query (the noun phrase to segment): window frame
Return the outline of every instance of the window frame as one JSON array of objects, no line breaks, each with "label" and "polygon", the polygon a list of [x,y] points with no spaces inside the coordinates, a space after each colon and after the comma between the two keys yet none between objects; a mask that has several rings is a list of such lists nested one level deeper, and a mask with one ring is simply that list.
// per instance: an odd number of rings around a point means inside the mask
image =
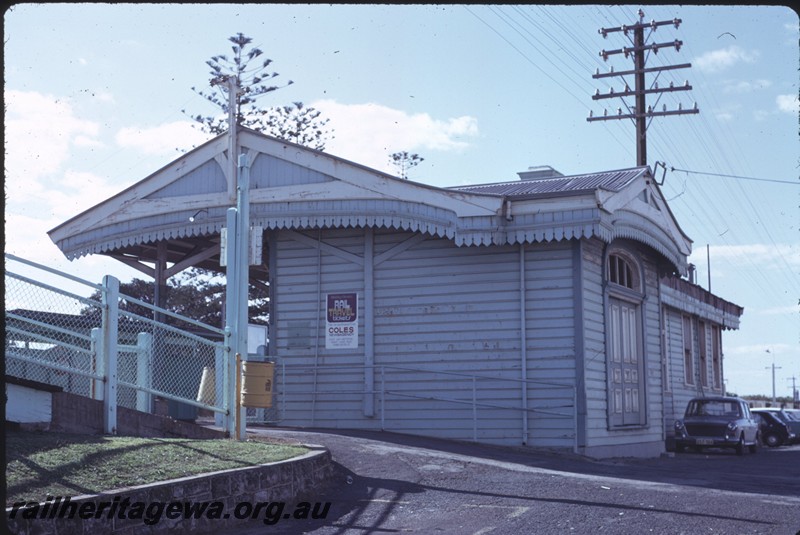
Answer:
[{"label": "window frame", "polygon": [[[695,351],[694,338],[695,328],[693,318],[687,314],[682,314],[682,342],[683,354],[684,376],[684,384],[688,387],[695,387],[697,383],[695,375]],[[688,326],[688,339],[687,336],[687,324]]]},{"label": "window frame", "polygon": [[711,328],[712,338],[712,364],[713,388],[717,390],[722,390],[722,344],[721,333],[722,329],[717,325],[712,324]]},{"label": "window frame", "polygon": [[707,336],[709,330],[705,321],[701,320],[698,320],[697,333],[698,331],[698,360],[700,385],[704,388],[709,388],[708,373],[708,349]]}]

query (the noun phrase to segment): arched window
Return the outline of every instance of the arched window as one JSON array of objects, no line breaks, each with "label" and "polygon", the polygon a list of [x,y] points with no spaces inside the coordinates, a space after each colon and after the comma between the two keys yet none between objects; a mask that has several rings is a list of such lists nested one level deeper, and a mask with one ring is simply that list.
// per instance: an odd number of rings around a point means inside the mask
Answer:
[{"label": "arched window", "polygon": [[631,261],[619,254],[611,254],[608,256],[607,271],[607,278],[609,282],[626,288],[638,291],[640,288],[637,271],[633,266]]}]

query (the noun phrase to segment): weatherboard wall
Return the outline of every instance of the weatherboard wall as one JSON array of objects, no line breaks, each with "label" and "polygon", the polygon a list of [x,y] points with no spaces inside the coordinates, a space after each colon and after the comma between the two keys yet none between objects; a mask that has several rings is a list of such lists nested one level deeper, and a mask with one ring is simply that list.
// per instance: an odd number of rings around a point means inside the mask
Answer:
[{"label": "weatherboard wall", "polygon": [[654,454],[663,449],[662,419],[663,412],[660,329],[657,267],[648,249],[625,240],[614,242],[635,255],[640,265],[643,283],[644,297],[639,308],[642,339],[644,384],[645,388],[644,399],[645,420],[643,424],[621,428],[610,426],[609,412],[606,340],[607,332],[606,324],[607,290],[604,278],[605,244],[596,239],[581,240],[582,253],[583,293],[581,298],[584,321],[583,331],[585,400],[586,405],[585,430],[586,439],[584,450],[587,454],[604,456],[610,452],[637,454],[647,451]]},{"label": "weatherboard wall", "polygon": [[[275,311],[273,334],[274,356],[287,370],[282,388],[282,421],[288,425],[384,429],[416,434],[508,444],[525,443],[522,404],[522,298],[524,294],[527,364],[528,444],[571,448],[574,442],[574,292],[572,286],[572,247],[569,243],[535,246],[456,247],[452,241],[408,232],[339,229],[301,232],[276,231],[270,241],[274,267],[273,295]],[[329,350],[325,348],[323,304],[326,293],[355,292],[359,294],[359,349]],[[366,369],[368,323],[373,327],[374,370]],[[367,291],[372,295],[372,318],[365,317]],[[371,248],[372,270],[365,269],[364,262],[369,262]],[[374,391],[364,393],[369,378]]]},{"label": "weatherboard wall", "polygon": [[[670,306],[664,306],[664,323],[669,380],[669,386],[672,404],[665,413],[664,424],[666,434],[674,434],[673,424],[675,419],[681,418],[690,399],[697,397],[719,395],[723,394],[724,374],[724,360],[720,353],[720,388],[714,384],[713,365],[713,327],[717,327],[721,332],[724,327],[708,319],[708,315],[699,316]],[[693,384],[686,382],[686,368],[684,352],[684,317],[689,318],[691,327],[692,370]],[[699,356],[701,339],[701,332],[697,325],[701,321],[705,323],[706,365],[703,369]],[[707,385],[702,385],[702,373],[707,376]],[[721,335],[719,352],[722,353]]]}]

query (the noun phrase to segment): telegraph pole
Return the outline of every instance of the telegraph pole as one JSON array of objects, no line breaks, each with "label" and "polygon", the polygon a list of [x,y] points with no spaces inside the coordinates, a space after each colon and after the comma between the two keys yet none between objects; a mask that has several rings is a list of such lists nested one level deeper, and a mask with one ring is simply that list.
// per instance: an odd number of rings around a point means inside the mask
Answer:
[{"label": "telegraph pole", "polygon": [[[656,80],[663,71],[692,67],[690,63],[658,67],[646,67],[647,53],[657,54],[660,49],[673,47],[679,52],[683,42],[677,39],[671,42],[654,43],[648,44],[648,39],[660,26],[673,25],[678,28],[682,20],[677,18],[669,21],[658,21],[644,22],[644,14],[641,8],[638,12],[640,22],[630,25],[600,29],[599,32],[605,39],[609,33],[621,32],[630,39],[629,34],[633,34],[632,46],[614,50],[601,50],[600,55],[606,62],[610,56],[621,54],[633,60],[633,69],[614,72],[613,66],[607,73],[600,73],[599,68],[593,76],[594,79],[621,77],[625,88],[619,92],[615,92],[612,88],[608,94],[600,94],[598,89],[591,99],[596,100],[634,96],[634,106],[633,110],[623,99],[624,105],[628,112],[624,114],[621,107],[617,109],[617,114],[609,114],[607,109],[602,116],[594,116],[591,111],[587,121],[630,119],[634,121],[636,129],[636,142],[637,166],[647,166],[647,150],[646,133],[649,120],[655,117],[671,115],[695,114],[700,112],[695,103],[693,108],[685,109],[679,104],[677,110],[667,110],[665,104],[660,111],[655,111],[652,106],[647,106],[646,98],[647,94],[658,94],[660,99],[661,94],[668,92],[692,90],[687,80],[683,86],[676,86],[671,82],[668,87],[660,88],[655,79],[649,89],[646,85],[646,74],[656,73]],[[634,76],[634,87],[632,91],[624,76]],[[645,38],[645,29],[651,30]]]},{"label": "telegraph pole", "polygon": [[793,376],[789,378],[786,379],[792,381],[792,391],[793,393],[792,398],[792,402],[794,406],[796,406],[800,400],[796,383],[797,377]]},{"label": "telegraph pole", "polygon": [[[781,367],[775,367],[774,355],[768,348],[765,353],[772,354],[773,362],[771,366],[772,374],[772,401],[774,405],[777,401],[776,396],[776,392],[775,369],[781,369]],[[770,369],[769,366],[764,369]]]}]

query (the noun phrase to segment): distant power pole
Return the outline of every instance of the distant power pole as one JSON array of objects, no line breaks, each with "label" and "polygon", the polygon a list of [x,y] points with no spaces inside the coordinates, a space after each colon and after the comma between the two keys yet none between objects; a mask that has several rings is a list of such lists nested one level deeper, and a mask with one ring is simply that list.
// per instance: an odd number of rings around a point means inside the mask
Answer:
[{"label": "distant power pole", "polygon": [[[600,94],[598,89],[591,99],[595,100],[634,96],[634,107],[632,108],[623,100],[627,113],[623,113],[622,107],[618,108],[616,114],[610,114],[605,109],[602,116],[594,116],[591,112],[586,121],[633,119],[636,127],[636,140],[637,166],[647,165],[647,154],[646,131],[649,124],[648,119],[660,116],[690,114],[700,113],[696,103],[692,109],[683,109],[681,104],[674,110],[668,111],[664,104],[661,111],[654,111],[653,106],[646,105],[646,95],[651,94],[659,94],[656,105],[662,93],[691,90],[692,86],[687,81],[681,86],[675,86],[671,82],[668,87],[660,88],[656,80],[662,71],[692,67],[690,63],[658,67],[645,67],[648,53],[658,54],[659,49],[673,47],[678,52],[683,44],[680,40],[669,42],[647,44],[647,41],[659,26],[674,25],[677,29],[682,20],[677,18],[669,21],[652,22],[644,22],[644,13],[639,9],[639,23],[611,28],[603,28],[598,31],[605,39],[609,33],[621,32],[630,39],[633,34],[632,46],[614,50],[601,50],[600,55],[606,62],[611,55],[621,54],[633,60],[633,69],[615,72],[613,66],[608,73],[600,73],[599,68],[593,76],[594,79],[620,76],[625,85],[623,91],[615,92],[613,88],[606,94]],[[645,74],[657,73],[650,88],[646,87]],[[625,79],[626,75],[635,77],[633,90]],[[646,39],[645,29],[651,29]]]},{"label": "distant power pole", "polygon": [[[771,367],[772,373],[772,400],[773,404],[777,404],[776,392],[775,369],[783,369],[780,367],[776,367],[774,361],[771,366],[766,367],[765,369],[770,369]],[[769,353],[769,350],[766,351]]]},{"label": "distant power pole", "polygon": [[787,380],[791,380],[792,382],[792,393],[793,391],[792,400],[793,404],[797,404],[800,400],[800,396],[798,395],[798,391],[796,383],[797,377],[793,376],[791,378],[787,378]]}]

